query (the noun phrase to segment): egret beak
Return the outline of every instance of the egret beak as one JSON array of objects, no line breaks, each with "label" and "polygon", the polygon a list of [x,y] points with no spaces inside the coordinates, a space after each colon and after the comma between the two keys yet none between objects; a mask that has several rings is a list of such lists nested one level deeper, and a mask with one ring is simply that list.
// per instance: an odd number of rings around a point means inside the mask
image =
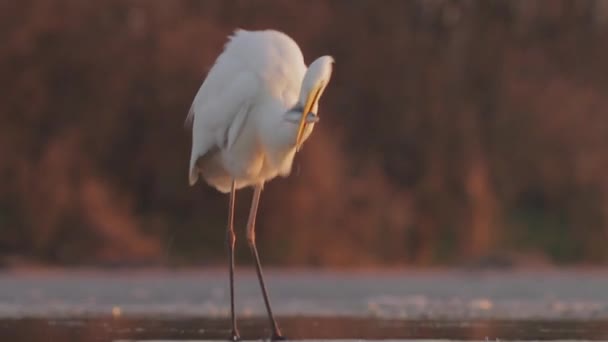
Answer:
[{"label": "egret beak", "polygon": [[299,125],[296,140],[296,146],[299,151],[300,146],[301,146],[305,130],[308,123],[307,116],[311,111],[314,105],[318,101],[324,86],[322,82],[312,89],[308,96],[302,112],[302,114]]}]

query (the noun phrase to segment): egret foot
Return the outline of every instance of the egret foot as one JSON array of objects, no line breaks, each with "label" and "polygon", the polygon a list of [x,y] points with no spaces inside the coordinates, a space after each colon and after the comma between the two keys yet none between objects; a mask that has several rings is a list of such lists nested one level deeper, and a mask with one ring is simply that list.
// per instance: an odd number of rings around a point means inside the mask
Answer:
[{"label": "egret foot", "polygon": [[231,338],[230,340],[234,342],[239,341],[241,340],[240,336],[238,332],[239,331],[232,331]]},{"label": "egret foot", "polygon": [[271,338],[271,341],[285,341],[288,339],[284,336],[279,332],[274,332]]}]

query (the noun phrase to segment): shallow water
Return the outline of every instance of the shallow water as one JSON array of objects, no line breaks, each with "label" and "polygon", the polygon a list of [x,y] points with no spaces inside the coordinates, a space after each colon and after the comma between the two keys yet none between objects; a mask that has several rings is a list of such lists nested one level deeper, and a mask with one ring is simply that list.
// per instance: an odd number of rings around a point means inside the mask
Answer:
[{"label": "shallow water", "polygon": [[[390,319],[510,320],[530,320],[608,319],[608,272],[545,271],[541,272],[400,272],[382,273],[269,271],[265,274],[267,285],[275,313],[284,316],[319,316],[378,317]],[[174,317],[203,317],[216,318],[227,317],[229,308],[226,271],[220,270],[199,272],[169,271],[142,272],[80,271],[35,273],[27,272],[12,272],[0,273],[0,318],[16,318],[81,317],[110,315],[117,311],[126,316],[159,315]],[[236,300],[238,315],[245,318],[264,315],[265,311],[255,273],[244,269],[238,271],[236,278]]]},{"label": "shallow water", "polygon": [[[608,340],[608,321],[488,321],[392,320],[365,318],[317,317],[281,317],[279,320],[284,334],[291,339],[359,339],[382,340],[386,339],[401,340],[409,339],[496,340]],[[143,319],[127,318],[65,319],[12,319],[0,321],[0,340],[17,342],[56,341],[74,342],[79,341],[145,340],[210,340],[226,339],[229,335],[229,321],[225,319]],[[239,321],[242,338],[247,340],[267,338],[270,334],[266,320],[257,317]]]},{"label": "shallow water", "polygon": [[[608,272],[553,271],[533,272],[404,272],[374,273],[267,271],[267,281],[273,307],[284,333],[291,339],[376,339],[523,340],[608,340]],[[186,272],[156,271],[152,272],[94,271],[10,272],[0,273],[0,341],[101,341],[124,340],[196,340],[225,339],[229,336],[227,278],[224,271]],[[236,278],[236,295],[240,329],[244,339],[258,339],[270,336],[255,273],[241,269]]]}]

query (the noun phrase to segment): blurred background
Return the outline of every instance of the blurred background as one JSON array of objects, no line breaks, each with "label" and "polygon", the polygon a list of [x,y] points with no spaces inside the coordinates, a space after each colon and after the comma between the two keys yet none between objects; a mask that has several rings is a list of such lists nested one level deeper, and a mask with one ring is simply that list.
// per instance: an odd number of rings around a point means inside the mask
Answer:
[{"label": "blurred background", "polygon": [[[234,28],[282,30],[298,42],[308,63],[323,53],[336,58],[334,76],[320,103],[321,123],[296,159],[292,176],[269,182],[262,197],[257,236],[264,265],[323,267],[360,267],[492,265],[606,265],[608,258],[608,96],[608,0],[494,0],[490,1],[400,0],[223,1],[108,0],[99,2],[75,0],[0,1],[0,265],[11,268],[25,265],[188,266],[225,264],[224,240],[227,197],[202,184],[189,188],[187,179],[191,132],[183,126],[187,111],[203,79]],[[238,264],[252,264],[243,233],[252,191],[238,192]]]}]

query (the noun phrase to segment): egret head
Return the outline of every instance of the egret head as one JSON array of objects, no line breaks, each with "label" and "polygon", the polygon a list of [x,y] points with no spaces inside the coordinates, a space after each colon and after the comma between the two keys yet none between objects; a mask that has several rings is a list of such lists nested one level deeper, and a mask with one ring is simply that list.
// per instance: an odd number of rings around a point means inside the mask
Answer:
[{"label": "egret head", "polygon": [[301,106],[302,110],[296,141],[296,145],[298,148],[302,145],[305,129],[310,120],[309,115],[314,115],[315,117],[318,113],[318,106],[319,100],[325,88],[330,81],[334,59],[330,56],[322,56],[313,61],[308,68],[303,79],[301,89],[298,106]]}]

